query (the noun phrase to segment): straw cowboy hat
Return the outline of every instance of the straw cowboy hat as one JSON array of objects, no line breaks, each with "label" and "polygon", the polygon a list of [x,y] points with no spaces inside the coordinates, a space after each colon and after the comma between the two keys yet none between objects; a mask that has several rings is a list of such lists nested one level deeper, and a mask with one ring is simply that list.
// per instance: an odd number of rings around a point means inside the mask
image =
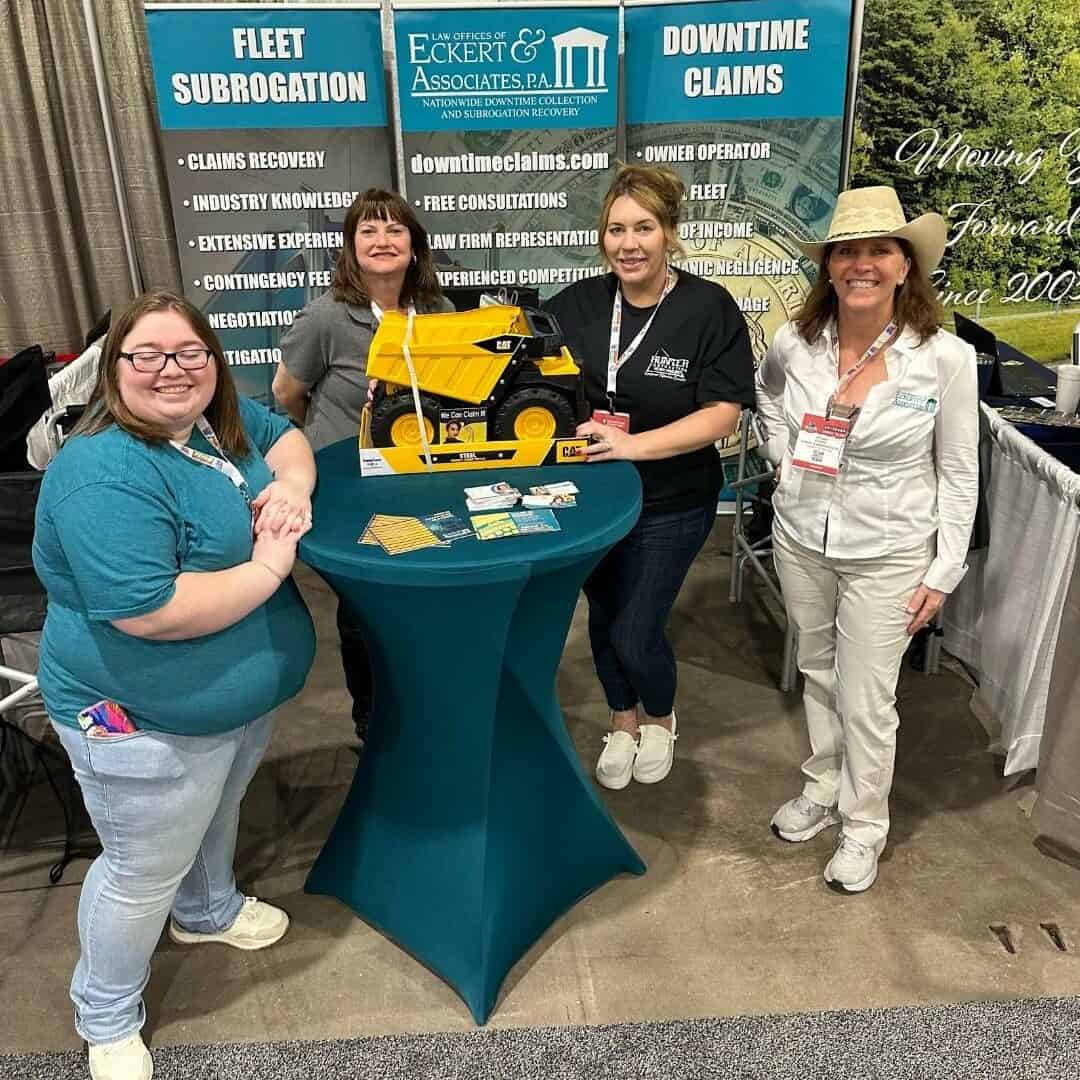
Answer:
[{"label": "straw cowboy hat", "polygon": [[820,267],[827,245],[849,240],[877,237],[892,237],[906,240],[914,251],[921,271],[927,275],[936,268],[943,257],[947,238],[947,223],[938,213],[926,213],[908,223],[895,190],[885,185],[847,190],[839,195],[826,239],[821,242],[794,241],[799,248]]}]

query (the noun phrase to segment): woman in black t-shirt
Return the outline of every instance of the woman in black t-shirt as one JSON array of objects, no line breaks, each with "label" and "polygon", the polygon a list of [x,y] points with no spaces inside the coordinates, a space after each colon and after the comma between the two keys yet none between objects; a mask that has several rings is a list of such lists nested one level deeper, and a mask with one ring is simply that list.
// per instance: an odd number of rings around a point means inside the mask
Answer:
[{"label": "woman in black t-shirt", "polygon": [[589,630],[595,665],[611,711],[611,728],[596,768],[597,779],[606,787],[619,789],[631,782],[656,783],[670,772],[676,735],[676,663],[665,629],[674,601],[713,524],[723,473],[715,441],[735,431],[741,407],[754,403],[752,351],[745,322],[734,300],[722,287],[669,266],[670,257],[682,253],[676,234],[685,186],[675,173],[662,168],[626,166],[619,171],[603,203],[600,226],[601,257],[613,272],[572,285],[547,302],[581,368],[593,418],[579,427],[578,434],[592,436],[588,461],[633,460],[644,488],[644,509],[632,532],[605,557],[584,586],[590,607]]}]

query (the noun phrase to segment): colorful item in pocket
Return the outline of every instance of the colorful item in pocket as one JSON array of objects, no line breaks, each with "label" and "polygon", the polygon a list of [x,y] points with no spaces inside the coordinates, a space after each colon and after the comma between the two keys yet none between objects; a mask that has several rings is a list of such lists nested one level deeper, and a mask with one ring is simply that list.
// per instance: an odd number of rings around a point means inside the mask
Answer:
[{"label": "colorful item in pocket", "polygon": [[90,737],[105,737],[132,733],[138,729],[122,707],[114,702],[102,700],[81,711],[77,717],[81,729]]}]

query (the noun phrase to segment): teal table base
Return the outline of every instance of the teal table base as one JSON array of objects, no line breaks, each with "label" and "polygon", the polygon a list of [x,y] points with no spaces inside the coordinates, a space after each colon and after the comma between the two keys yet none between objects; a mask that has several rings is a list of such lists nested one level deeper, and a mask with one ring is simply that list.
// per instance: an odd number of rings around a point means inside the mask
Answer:
[{"label": "teal table base", "polygon": [[[473,557],[498,556],[479,579],[472,566],[441,574],[429,560],[418,570],[421,584],[411,585],[401,563],[378,552],[367,557],[396,563],[387,582],[369,566],[353,570],[340,558],[321,558],[317,545],[304,546],[303,557],[320,573],[365,630],[375,673],[375,705],[368,739],[345,805],[307,881],[306,891],[336,897],[447,981],[461,995],[478,1024],[487,1021],[507,972],[558,917],[595,888],[622,872],[643,874],[645,865],[614,823],[580,765],[555,697],[555,675],[581,584],[608,545],[537,558],[533,538],[484,542],[465,540]],[[452,491],[486,479],[476,473],[452,477]],[[430,503],[412,510],[379,506],[382,512],[424,512],[447,507]],[[444,481],[441,477],[403,479],[417,485]],[[320,454],[320,488],[324,488],[324,459],[336,446]],[[398,478],[378,478],[368,485],[399,484]],[[605,468],[586,466],[575,469],[597,474]],[[316,498],[316,522],[326,510]]]}]

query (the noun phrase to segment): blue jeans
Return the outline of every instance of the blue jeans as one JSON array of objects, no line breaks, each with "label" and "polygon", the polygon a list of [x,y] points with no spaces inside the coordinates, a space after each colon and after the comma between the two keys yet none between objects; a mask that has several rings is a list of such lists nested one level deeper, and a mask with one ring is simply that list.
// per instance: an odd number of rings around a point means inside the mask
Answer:
[{"label": "blue jeans", "polygon": [[584,591],[589,603],[589,632],[595,667],[611,710],[630,710],[640,702],[647,715],[663,718],[672,711],[676,688],[676,659],[666,632],[669,615],[691,565],[704,544],[715,520],[715,503],[672,513],[643,513],[630,533],[605,556],[585,583]]},{"label": "blue jeans", "polygon": [[146,1020],[142,994],[150,975],[150,960],[170,912],[179,924],[191,931],[213,933],[229,928],[244,904],[233,874],[240,804],[274,730],[272,713],[230,732],[208,736],[180,736],[148,731],[106,738],[87,738],[82,731],[53,723],[72,764],[88,812],[104,849],[86,874],[79,902],[78,921],[81,953],[71,984],[78,1033],[91,1045],[122,1039],[140,1029]]}]

